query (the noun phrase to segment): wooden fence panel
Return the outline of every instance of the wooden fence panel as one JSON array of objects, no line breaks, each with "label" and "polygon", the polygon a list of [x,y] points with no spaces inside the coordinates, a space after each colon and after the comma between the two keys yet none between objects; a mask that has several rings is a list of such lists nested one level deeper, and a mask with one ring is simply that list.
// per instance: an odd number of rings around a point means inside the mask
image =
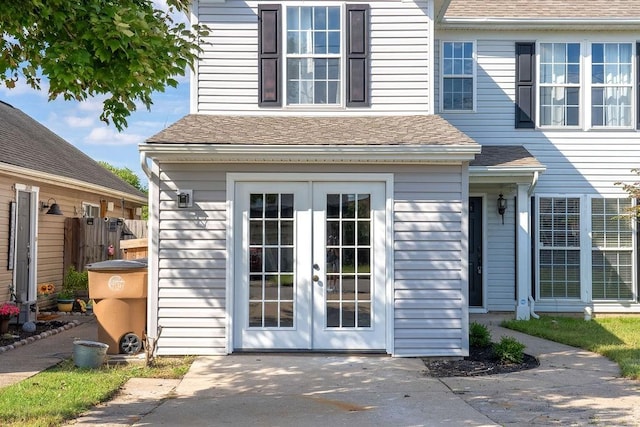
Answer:
[{"label": "wooden fence panel", "polygon": [[70,266],[74,266],[78,271],[84,271],[87,264],[112,259],[119,259],[121,255],[120,242],[123,236],[124,220],[117,218],[66,218],[65,224],[64,272],[66,272]]},{"label": "wooden fence panel", "polygon": [[148,237],[147,222],[146,220],[130,220],[126,219],[125,221],[123,240],[130,239],[139,239]]}]

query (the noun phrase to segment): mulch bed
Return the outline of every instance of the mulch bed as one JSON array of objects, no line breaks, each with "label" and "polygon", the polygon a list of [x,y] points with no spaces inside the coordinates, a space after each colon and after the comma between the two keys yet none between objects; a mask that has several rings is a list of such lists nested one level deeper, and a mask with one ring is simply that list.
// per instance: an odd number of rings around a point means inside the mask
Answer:
[{"label": "mulch bed", "polygon": [[7,334],[0,335],[0,347],[11,345],[21,341],[41,334],[45,332],[55,330],[66,325],[68,322],[53,320],[49,320],[45,321],[36,321],[36,331],[32,332],[26,332],[22,330],[22,325],[12,324],[9,325],[9,330]]},{"label": "mulch bed", "polygon": [[471,347],[469,356],[461,360],[440,360],[429,358],[423,358],[426,368],[425,375],[433,377],[447,377],[460,376],[464,377],[511,373],[536,368],[539,366],[539,361],[531,355],[525,354],[522,363],[501,363],[494,355],[491,347],[482,348],[476,347]]}]

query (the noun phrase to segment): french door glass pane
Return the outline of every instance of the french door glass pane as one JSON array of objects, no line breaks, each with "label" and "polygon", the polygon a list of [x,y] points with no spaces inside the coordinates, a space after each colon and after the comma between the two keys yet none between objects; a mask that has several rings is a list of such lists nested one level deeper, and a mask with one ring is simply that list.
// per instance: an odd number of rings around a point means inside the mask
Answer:
[{"label": "french door glass pane", "polygon": [[327,328],[371,328],[371,251],[371,223],[370,194],[342,193],[340,194],[328,194],[326,198],[326,266],[327,278],[325,312],[325,323]]},{"label": "french door glass pane", "polygon": [[249,326],[257,328],[293,328],[295,307],[294,300],[294,237],[293,194],[269,193],[250,194],[249,259],[249,297],[248,301],[249,317]]}]

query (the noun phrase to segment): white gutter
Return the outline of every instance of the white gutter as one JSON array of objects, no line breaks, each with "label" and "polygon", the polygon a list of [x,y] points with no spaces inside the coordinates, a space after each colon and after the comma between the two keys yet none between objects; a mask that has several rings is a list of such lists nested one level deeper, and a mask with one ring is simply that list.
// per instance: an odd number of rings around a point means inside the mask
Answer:
[{"label": "white gutter", "polygon": [[468,145],[364,145],[272,145],[204,144],[144,144],[139,147],[143,159],[150,157],[164,161],[202,163],[214,162],[227,163],[368,163],[388,164],[395,163],[413,164],[436,163],[456,163],[473,160],[481,150],[481,145]]},{"label": "white gutter", "polygon": [[58,175],[33,170],[0,162],[0,172],[5,172],[9,174],[22,177],[26,179],[31,179],[43,181],[50,183],[50,184],[81,191],[98,192],[107,196],[111,196],[120,199],[136,202],[143,204],[147,203],[146,197],[135,196],[128,193],[102,186]]},{"label": "white gutter", "polygon": [[150,179],[152,175],[152,171],[149,168],[148,164],[147,163],[147,157],[146,152],[142,151],[141,147],[140,150],[140,165],[143,172],[147,177],[149,179]]},{"label": "white gutter", "polygon": [[530,197],[533,193],[538,182],[539,177],[539,173],[540,172],[536,171],[533,176],[531,184],[528,190],[528,196]]}]

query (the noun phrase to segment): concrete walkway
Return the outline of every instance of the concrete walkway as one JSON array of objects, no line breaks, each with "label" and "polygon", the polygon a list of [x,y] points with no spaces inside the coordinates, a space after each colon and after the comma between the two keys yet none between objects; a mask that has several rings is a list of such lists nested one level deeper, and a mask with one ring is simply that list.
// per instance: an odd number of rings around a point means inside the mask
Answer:
[{"label": "concrete walkway", "polygon": [[[525,351],[539,358],[541,365],[538,369],[509,374],[464,378],[457,377],[437,379],[424,376],[424,366],[420,359],[393,358],[386,356],[308,354],[255,354],[214,357],[199,357],[183,380],[131,380],[115,399],[96,408],[68,424],[107,427],[134,425],[139,426],[314,426],[511,426],[550,425],[594,426],[640,426],[640,382],[620,379],[617,366],[603,357],[581,350],[504,329],[487,317],[495,342],[503,335],[514,336],[528,347]],[[86,317],[78,326],[42,340],[0,354],[0,385],[5,385],[27,377],[71,355],[73,338],[96,340],[96,321]]]}]

